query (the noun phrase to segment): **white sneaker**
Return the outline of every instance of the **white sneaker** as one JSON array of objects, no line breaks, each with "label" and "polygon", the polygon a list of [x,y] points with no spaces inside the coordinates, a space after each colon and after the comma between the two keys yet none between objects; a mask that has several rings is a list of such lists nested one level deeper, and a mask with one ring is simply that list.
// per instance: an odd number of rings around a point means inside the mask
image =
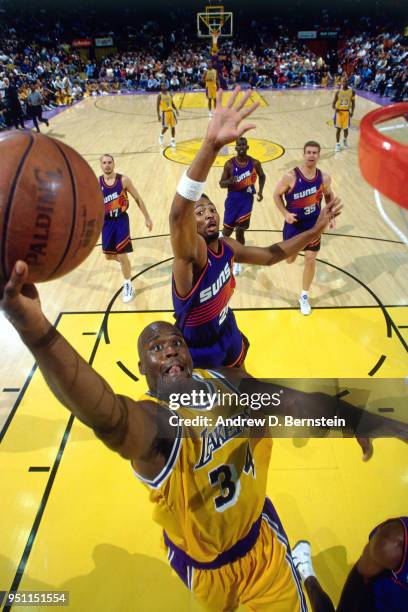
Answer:
[{"label": "white sneaker", "polygon": [[122,299],[123,303],[127,303],[131,301],[135,296],[135,292],[132,285],[130,283],[126,283],[124,286],[122,295]]},{"label": "white sneaker", "polygon": [[341,150],[341,148],[340,143],[336,143],[335,150],[335,152],[340,152]]},{"label": "white sneaker", "polygon": [[299,298],[299,302],[301,313],[304,315],[310,315],[312,309],[311,308],[308,298],[308,296],[302,296]]},{"label": "white sneaker", "polygon": [[309,542],[305,541],[299,541],[292,550],[292,558],[297,571],[301,578],[303,582],[310,576],[316,576],[312,563],[311,554],[311,546]]},{"label": "white sneaker", "polygon": [[240,275],[242,268],[241,264],[237,263],[234,263],[233,268],[233,275],[236,276]]},{"label": "white sneaker", "polygon": [[211,118],[213,117],[213,114],[210,110],[208,115],[210,119]]},{"label": "white sneaker", "polygon": [[159,138],[159,142],[160,146],[163,146],[164,138],[163,140],[163,135],[160,135]]},{"label": "white sneaker", "polygon": [[350,148],[349,147],[348,143],[346,139],[344,139],[343,142],[343,147],[346,149]]},{"label": "white sneaker", "polygon": [[170,146],[174,148],[176,147],[176,143],[174,138],[172,138],[170,144]]}]

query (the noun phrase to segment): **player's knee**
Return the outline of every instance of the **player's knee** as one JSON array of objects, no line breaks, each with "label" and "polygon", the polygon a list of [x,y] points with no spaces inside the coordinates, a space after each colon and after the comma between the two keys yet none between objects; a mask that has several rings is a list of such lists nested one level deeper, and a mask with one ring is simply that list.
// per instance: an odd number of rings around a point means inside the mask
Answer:
[{"label": "player's knee", "polygon": [[114,254],[105,254],[105,258],[108,260],[113,260],[117,259],[117,256]]}]

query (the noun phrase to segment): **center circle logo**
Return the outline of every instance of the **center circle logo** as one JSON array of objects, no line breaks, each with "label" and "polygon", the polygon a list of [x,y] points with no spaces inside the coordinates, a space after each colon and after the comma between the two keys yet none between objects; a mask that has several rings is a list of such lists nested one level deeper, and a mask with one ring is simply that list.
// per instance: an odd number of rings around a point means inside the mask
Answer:
[{"label": "center circle logo", "polygon": [[[269,162],[279,158],[285,153],[285,149],[279,144],[266,140],[247,138],[249,147],[248,154],[263,163]],[[175,148],[169,146],[163,151],[163,155],[170,160],[181,164],[190,165],[202,144],[202,139],[193,139],[185,141],[178,142]],[[214,162],[212,167],[223,167],[227,160],[236,155],[235,146],[235,142],[225,146],[221,149]]]}]

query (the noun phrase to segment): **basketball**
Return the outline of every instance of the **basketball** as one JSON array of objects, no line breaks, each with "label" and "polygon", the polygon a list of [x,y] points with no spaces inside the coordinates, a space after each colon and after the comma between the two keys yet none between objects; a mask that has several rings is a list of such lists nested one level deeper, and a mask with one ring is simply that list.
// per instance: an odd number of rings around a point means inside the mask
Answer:
[{"label": "basketball", "polygon": [[85,260],[95,245],[102,227],[104,211],[101,191],[96,177],[90,166],[75,150],[58,140],[39,134],[17,131],[0,135],[0,154],[2,161],[0,176],[0,278],[8,279],[14,264],[19,258],[29,265],[29,278],[31,282],[41,282],[57,278],[72,270]]}]

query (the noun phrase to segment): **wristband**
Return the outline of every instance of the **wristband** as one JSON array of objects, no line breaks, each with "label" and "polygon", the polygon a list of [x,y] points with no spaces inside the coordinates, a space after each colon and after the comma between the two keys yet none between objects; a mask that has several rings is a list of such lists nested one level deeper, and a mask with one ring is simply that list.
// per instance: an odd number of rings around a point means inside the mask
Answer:
[{"label": "wristband", "polygon": [[204,191],[205,187],[205,182],[194,181],[187,176],[187,172],[185,171],[180,180],[177,187],[177,193],[184,198],[191,201],[196,202],[200,199]]}]

